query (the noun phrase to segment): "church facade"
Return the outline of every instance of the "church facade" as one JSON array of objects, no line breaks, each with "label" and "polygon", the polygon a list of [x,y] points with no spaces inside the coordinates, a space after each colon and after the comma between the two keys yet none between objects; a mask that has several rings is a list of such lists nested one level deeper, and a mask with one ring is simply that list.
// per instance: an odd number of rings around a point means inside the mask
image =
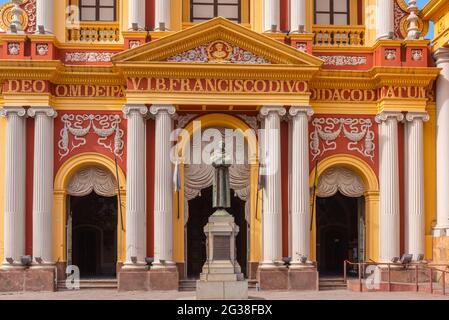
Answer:
[{"label": "church facade", "polygon": [[[182,280],[197,279],[207,258],[204,229],[212,209],[213,167],[210,162],[211,144],[224,138],[233,162],[230,168],[231,212],[239,228],[235,249],[244,276],[264,290],[315,289],[320,275],[342,274],[344,260],[387,262],[408,253],[413,259],[447,263],[449,248],[449,94],[448,6],[444,0],[433,0],[420,11],[414,1],[394,0],[210,0],[25,0],[8,2],[0,8],[0,114],[0,291],[55,290],[55,279],[62,281],[68,276],[78,275],[83,279],[100,278],[117,279],[119,290],[177,290]],[[431,20],[435,23],[435,40],[424,40]]]}]

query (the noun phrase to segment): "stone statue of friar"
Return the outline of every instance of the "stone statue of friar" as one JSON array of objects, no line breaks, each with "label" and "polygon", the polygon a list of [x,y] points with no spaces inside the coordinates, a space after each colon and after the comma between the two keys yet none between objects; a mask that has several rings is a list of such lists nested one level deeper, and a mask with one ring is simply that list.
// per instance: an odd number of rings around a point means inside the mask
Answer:
[{"label": "stone statue of friar", "polygon": [[216,151],[212,157],[212,164],[215,169],[214,175],[213,192],[213,198],[212,202],[213,208],[215,208],[219,211],[226,211],[225,209],[231,207],[230,190],[229,168],[231,165],[230,157],[226,154],[225,143],[221,140]]}]

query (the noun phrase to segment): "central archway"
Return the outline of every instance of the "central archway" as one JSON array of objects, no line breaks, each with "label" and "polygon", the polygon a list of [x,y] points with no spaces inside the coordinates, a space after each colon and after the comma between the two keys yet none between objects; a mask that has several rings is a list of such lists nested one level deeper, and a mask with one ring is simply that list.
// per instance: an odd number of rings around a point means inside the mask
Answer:
[{"label": "central archway", "polygon": [[[255,270],[260,259],[261,243],[261,206],[257,204],[258,197],[257,188],[257,183],[258,179],[257,174],[258,167],[257,156],[257,142],[256,135],[245,122],[231,115],[225,114],[209,114],[199,117],[191,121],[185,128],[187,134],[190,139],[197,130],[203,130],[209,128],[227,128],[241,131],[244,135],[245,143],[247,144],[249,157],[252,157],[249,166],[249,185],[246,203],[247,208],[247,219],[249,226],[249,230],[247,236],[249,245],[248,264],[248,277],[255,277]],[[189,204],[185,202],[189,199],[185,194],[186,190],[185,186],[186,180],[186,168],[182,162],[180,166],[181,186],[179,193],[174,195],[174,214],[178,216],[174,218],[174,253],[175,261],[179,264],[185,264],[187,256],[187,245],[185,223],[188,221],[187,212]],[[178,145],[178,155],[184,155],[187,141],[181,139]],[[194,125],[194,121],[200,121],[200,126]]]}]

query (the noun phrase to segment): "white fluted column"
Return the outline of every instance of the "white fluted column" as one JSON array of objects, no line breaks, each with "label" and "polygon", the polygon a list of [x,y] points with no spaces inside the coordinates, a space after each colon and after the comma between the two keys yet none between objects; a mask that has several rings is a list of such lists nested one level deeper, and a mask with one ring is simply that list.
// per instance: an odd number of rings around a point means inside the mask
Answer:
[{"label": "white fluted column", "polygon": [[390,32],[394,32],[394,2],[391,0],[378,0],[377,7],[377,16],[376,20],[377,24],[377,39],[388,38]]},{"label": "white fluted column", "polygon": [[449,186],[449,103],[449,49],[441,48],[435,52],[436,66],[442,69],[436,83],[436,109],[437,123],[436,127],[437,161],[436,165],[437,169],[437,222],[433,232],[435,236],[449,235],[449,198],[448,194]]},{"label": "white fluted column", "polygon": [[150,112],[155,118],[155,154],[156,152],[155,167],[154,210],[154,259],[153,268],[159,268],[174,265],[173,260],[173,168],[170,155],[172,144],[169,139],[173,129],[173,123],[172,118],[176,111],[175,107],[171,105],[155,105],[150,108]]},{"label": "white fluted column", "polygon": [[146,116],[148,112],[148,108],[144,105],[126,105],[124,108],[124,113],[128,121],[127,126],[127,182],[126,205],[126,255],[125,268],[142,267],[146,265],[145,261],[146,251],[146,151],[146,146],[145,142],[146,132]]},{"label": "white fluted column", "polygon": [[35,118],[34,151],[33,193],[33,263],[40,266],[53,264],[52,235],[53,180],[53,151],[54,135],[53,131],[54,125],[54,119],[58,114],[51,108],[32,108],[28,110],[28,116]]},{"label": "white fluted column", "polygon": [[259,111],[264,120],[264,126],[262,136],[263,149],[261,153],[264,174],[262,218],[263,238],[263,254],[261,267],[273,267],[279,265],[283,265],[282,258],[282,215],[281,192],[281,159],[280,136],[280,116],[284,116],[286,112],[285,108],[274,106],[265,106]]},{"label": "white fluted column", "polygon": [[280,0],[264,0],[263,4],[264,22],[264,32],[269,32],[273,30],[279,31],[280,25]]},{"label": "white fluted column", "polygon": [[147,1],[143,0],[129,0],[128,3],[128,13],[129,11],[128,20],[128,27],[131,31],[133,23],[137,23],[139,28],[144,29],[146,25],[145,12],[146,14],[145,2]]},{"label": "white fluted column", "polygon": [[299,26],[303,26],[304,27],[304,31],[306,31],[306,13],[307,9],[306,4],[306,0],[291,0],[290,3],[290,32],[298,32],[299,28]]},{"label": "white fluted column", "polygon": [[[41,25],[44,26],[45,31],[51,33],[53,33],[54,29],[54,1],[52,0],[37,0],[36,3],[36,23],[37,27]],[[38,29],[36,29],[36,32],[38,32]]]},{"label": "white fluted column", "polygon": [[292,216],[292,224],[291,228],[292,236],[292,258],[291,267],[304,266],[301,262],[301,257],[305,256],[309,262],[310,256],[310,199],[309,172],[308,123],[310,118],[313,114],[312,108],[308,107],[291,107],[289,113],[292,118],[292,188],[291,208]]},{"label": "white fluted column", "polygon": [[163,31],[170,30],[171,26],[171,10],[170,8],[171,4],[171,0],[156,0],[155,3],[155,29],[158,30]]},{"label": "white fluted column", "polygon": [[398,112],[382,112],[376,116],[376,120],[379,124],[379,135],[380,147],[379,151],[380,159],[379,167],[380,171],[379,177],[380,187],[380,213],[379,218],[380,236],[380,262],[391,262],[391,258],[400,256],[400,217],[399,188],[398,136],[398,121],[403,121],[403,114]]},{"label": "white fluted column", "polygon": [[415,261],[419,254],[424,254],[425,248],[425,232],[424,209],[424,160],[423,137],[423,121],[428,121],[429,117],[426,112],[414,113],[409,112],[406,116],[405,153],[405,248],[405,252],[412,254]]},{"label": "white fluted column", "polygon": [[2,268],[8,268],[21,267],[20,257],[25,255],[25,211],[26,199],[25,195],[26,189],[26,109],[19,107],[6,107],[0,110],[0,115],[7,117],[7,128],[5,186],[4,213],[4,255],[5,259]]}]

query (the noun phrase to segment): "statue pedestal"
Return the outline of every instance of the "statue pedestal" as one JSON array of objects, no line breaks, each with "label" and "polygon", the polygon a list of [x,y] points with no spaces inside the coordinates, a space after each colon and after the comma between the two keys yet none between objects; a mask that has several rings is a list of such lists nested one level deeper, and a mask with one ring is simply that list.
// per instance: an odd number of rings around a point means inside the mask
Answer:
[{"label": "statue pedestal", "polygon": [[241,268],[236,260],[235,238],[238,233],[239,229],[235,223],[233,217],[223,209],[219,209],[209,218],[209,222],[204,228],[207,238],[207,259],[197,284],[196,295],[198,300],[209,299],[248,299],[248,283],[241,272]]}]

